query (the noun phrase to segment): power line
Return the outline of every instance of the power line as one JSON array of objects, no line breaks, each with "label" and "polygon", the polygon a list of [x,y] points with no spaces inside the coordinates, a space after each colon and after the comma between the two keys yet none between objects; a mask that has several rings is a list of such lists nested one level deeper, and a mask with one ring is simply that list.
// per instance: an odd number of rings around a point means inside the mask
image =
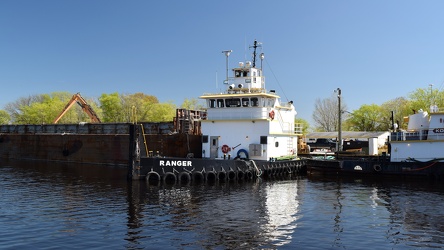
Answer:
[{"label": "power line", "polygon": [[267,60],[264,57],[264,59],[268,66],[276,81],[280,89],[285,97],[285,98],[288,102],[289,100],[285,94],[285,93],[280,84],[279,81],[273,71]]}]

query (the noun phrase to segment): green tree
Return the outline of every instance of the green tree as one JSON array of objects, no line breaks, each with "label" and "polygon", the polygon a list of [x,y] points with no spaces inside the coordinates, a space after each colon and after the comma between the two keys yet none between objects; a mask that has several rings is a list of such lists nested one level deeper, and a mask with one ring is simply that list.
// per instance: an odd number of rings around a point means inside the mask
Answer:
[{"label": "green tree", "polygon": [[[68,92],[54,92],[50,94],[42,94],[21,98],[14,102],[7,104],[5,109],[11,117],[11,123],[20,124],[51,124],[58,115],[63,111],[73,95]],[[89,118],[78,105],[74,105],[62,118],[58,123],[76,123],[82,121],[89,121]],[[98,108],[93,101],[90,101],[93,107],[95,106],[94,110],[98,111]]]},{"label": "green tree", "polygon": [[0,110],[0,125],[5,124],[9,124],[11,120],[11,118],[7,111],[3,110]]},{"label": "green tree", "polygon": [[102,121],[105,122],[121,122],[125,121],[125,117],[122,102],[120,97],[118,93],[116,91],[115,93],[109,94],[103,94],[99,97],[100,107],[101,108],[103,113],[103,117]]},{"label": "green tree", "polygon": [[150,121],[149,112],[149,108],[151,108],[153,104],[158,104],[159,102],[156,96],[148,95],[141,93],[134,93],[136,94],[122,96],[123,103],[122,105],[124,108],[126,121],[130,122],[131,121]]},{"label": "green tree", "polygon": [[205,107],[203,103],[201,103],[199,99],[193,98],[189,99],[187,98],[186,97],[184,101],[181,105],[182,110],[183,109],[194,110],[204,110]]},{"label": "green tree", "polygon": [[413,112],[421,109],[425,111],[430,111],[431,106],[435,105],[439,108],[440,107],[444,107],[444,92],[437,89],[432,89],[431,87],[429,88],[419,88],[409,94],[410,105],[409,106],[410,110],[410,114]]},{"label": "green tree", "polygon": [[428,90],[424,88],[419,88],[409,94],[410,102],[411,100],[411,109],[417,110],[421,109],[426,110],[428,110],[431,105],[436,103],[432,100],[433,92],[437,95],[438,90],[432,91],[434,90]]},{"label": "green tree", "polygon": [[127,94],[123,94],[114,93],[110,94],[102,94],[99,99],[101,106],[103,114],[103,122],[140,122],[152,121],[151,113],[154,113],[149,110],[155,106],[152,106],[159,103],[157,97],[151,95],[147,95],[143,93]]},{"label": "green tree", "polygon": [[384,127],[388,129],[392,129],[392,125],[391,122],[392,122],[391,113],[393,110],[394,122],[398,124],[399,128],[407,129],[407,123],[403,124],[403,117],[410,115],[412,112],[410,106],[411,108],[411,102],[405,98],[403,97],[399,97],[392,100],[385,102],[381,105],[381,110],[383,119]]},{"label": "green tree", "polygon": [[310,127],[309,122],[301,118],[296,118],[295,120],[295,124],[300,124],[302,127],[302,134],[305,135],[308,133]]},{"label": "green tree", "polygon": [[[74,103],[71,107],[63,116],[58,123],[64,123],[68,124],[71,123],[88,122],[91,120],[88,114],[84,112],[81,106],[76,103]],[[53,100],[51,106],[56,108],[53,118],[53,120],[61,114],[61,112],[65,110],[74,96],[74,95],[68,92],[56,92],[51,94]],[[101,116],[101,110],[98,106],[95,100],[90,98],[82,97],[100,118]]]},{"label": "green tree", "polygon": [[388,130],[387,125],[384,121],[384,116],[382,115],[382,111],[381,107],[375,104],[369,105],[362,105],[359,109],[352,112],[348,117],[345,123],[346,130],[357,131],[384,131]]},{"label": "green tree", "polygon": [[31,97],[28,103],[22,101],[20,106],[17,106],[15,113],[13,113],[15,123],[22,124],[51,124],[59,112],[63,109],[64,105],[59,98],[52,98],[52,94],[42,94]]},{"label": "green tree", "polygon": [[173,120],[176,114],[176,106],[172,103],[168,102],[170,103],[157,103],[150,105],[150,106],[147,110],[148,115],[150,123],[151,122],[168,122]]},{"label": "green tree", "polygon": [[15,101],[7,104],[5,106],[5,110],[7,111],[11,118],[11,123],[16,124],[18,124],[23,123],[24,119],[21,117],[23,113],[23,108],[30,105],[34,102],[40,101],[40,95],[31,95],[27,97],[22,97]]}]

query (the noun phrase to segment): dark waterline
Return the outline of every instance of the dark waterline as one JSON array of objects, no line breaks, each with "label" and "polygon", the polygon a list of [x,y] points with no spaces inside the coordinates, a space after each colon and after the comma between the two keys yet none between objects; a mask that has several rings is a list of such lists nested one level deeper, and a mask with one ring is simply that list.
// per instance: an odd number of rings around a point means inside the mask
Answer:
[{"label": "dark waterline", "polygon": [[95,166],[56,164],[29,162],[2,162],[0,166],[0,249],[67,249],[72,248],[95,249],[294,249],[393,249],[444,248],[444,191],[442,183],[437,181],[417,181],[374,180],[303,177],[284,178],[277,180],[188,185],[152,186],[140,181],[131,182],[126,180],[126,169]]}]

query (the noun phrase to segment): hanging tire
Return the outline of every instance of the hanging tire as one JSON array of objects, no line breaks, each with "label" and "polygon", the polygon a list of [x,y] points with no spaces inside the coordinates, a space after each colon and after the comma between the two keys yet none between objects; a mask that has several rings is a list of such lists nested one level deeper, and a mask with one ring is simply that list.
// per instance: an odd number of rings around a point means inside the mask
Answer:
[{"label": "hanging tire", "polygon": [[218,171],[217,178],[218,180],[223,182],[224,181],[227,179],[227,175],[225,171],[220,171],[219,173]]},{"label": "hanging tire", "polygon": [[174,184],[176,183],[176,179],[177,179],[175,174],[171,172],[166,172],[163,177],[163,180],[165,184]]},{"label": "hanging tire", "polygon": [[190,173],[186,172],[181,172],[179,175],[179,182],[182,184],[187,184],[191,182],[191,177]]},{"label": "hanging tire", "polygon": [[245,173],[243,171],[239,170],[237,173],[237,176],[238,180],[243,180],[245,177]]},{"label": "hanging tire", "polygon": [[382,169],[381,165],[377,164],[376,163],[373,167],[373,168],[376,172],[380,172]]},{"label": "hanging tire", "polygon": [[158,185],[160,183],[161,179],[160,175],[156,172],[154,171],[149,172],[146,176],[146,180],[149,184]]},{"label": "hanging tire", "polygon": [[231,181],[236,179],[237,177],[236,172],[232,170],[229,170],[227,175],[228,179],[229,180]]},{"label": "hanging tire", "polygon": [[200,183],[204,182],[205,178],[202,172],[198,171],[194,171],[192,174],[192,181],[195,183]]},{"label": "hanging tire", "polygon": [[209,182],[215,182],[217,180],[217,176],[216,172],[212,171],[208,171],[205,176],[206,181]]}]

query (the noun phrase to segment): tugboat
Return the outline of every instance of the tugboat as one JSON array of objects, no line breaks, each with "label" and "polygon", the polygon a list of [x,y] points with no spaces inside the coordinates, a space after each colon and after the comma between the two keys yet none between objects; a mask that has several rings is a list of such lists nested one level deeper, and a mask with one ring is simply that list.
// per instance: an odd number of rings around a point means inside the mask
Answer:
[{"label": "tugboat", "polygon": [[183,183],[205,181],[222,181],[251,179],[291,173],[301,173],[305,171],[304,161],[298,158],[297,152],[298,146],[298,137],[302,132],[300,125],[295,123],[296,111],[292,101],[282,102],[274,90],[267,91],[265,87],[265,79],[262,68],[263,53],[260,54],[261,68],[256,67],[257,48],[261,45],[254,40],[252,61],[240,62],[236,68],[232,69],[234,76],[228,78],[228,56],[233,51],[224,51],[227,58],[227,78],[224,82],[225,92],[219,93],[203,94],[200,98],[206,101],[206,116],[201,119],[202,143],[202,155],[186,158],[178,158],[155,156],[146,157],[140,155],[141,144],[140,133],[137,126],[134,127],[131,159],[129,175],[133,179],[145,179],[150,182],[178,182]]},{"label": "tugboat", "polygon": [[379,176],[412,177],[428,177],[439,179],[444,178],[444,112],[440,111],[434,104],[430,109],[430,114],[426,111],[420,110],[409,116],[406,120],[408,120],[408,129],[403,131],[395,131],[391,132],[389,140],[389,155],[362,157],[353,157],[341,156],[338,151],[335,159],[313,159],[307,160],[307,171],[310,175],[318,173],[332,175],[348,174],[366,176],[366,177]]}]

